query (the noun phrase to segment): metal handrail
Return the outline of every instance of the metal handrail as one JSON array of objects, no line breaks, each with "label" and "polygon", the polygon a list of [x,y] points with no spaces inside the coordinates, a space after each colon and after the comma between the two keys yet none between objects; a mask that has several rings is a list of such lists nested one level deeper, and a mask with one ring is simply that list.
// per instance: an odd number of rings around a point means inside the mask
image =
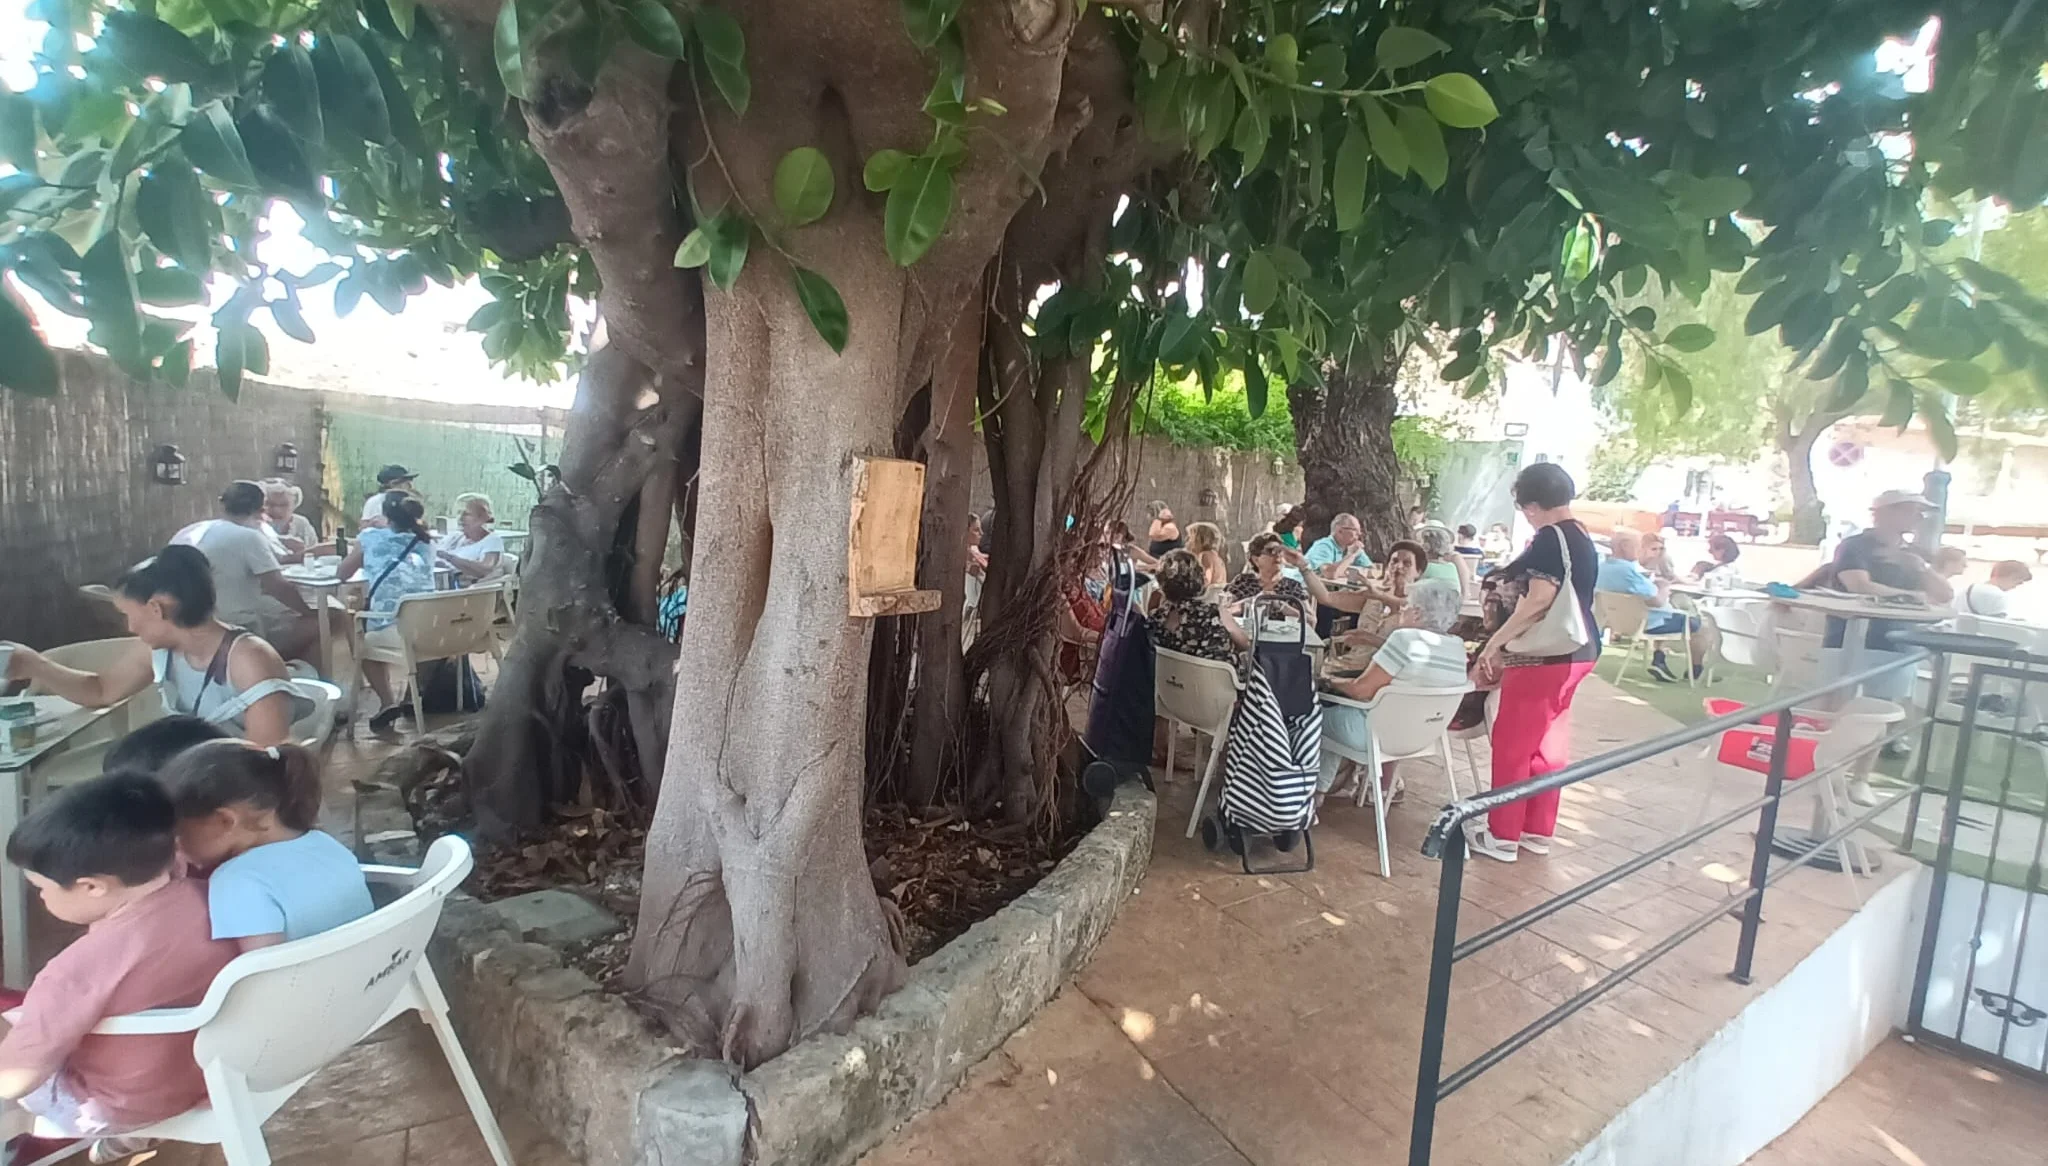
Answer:
[{"label": "metal handrail", "polygon": [[[1568,766],[1560,770],[1453,803],[1440,811],[1423,844],[1423,854],[1442,860],[1409,1159],[1411,1166],[1429,1166],[1437,1106],[1442,1100],[1721,919],[1740,912],[1741,932],[1731,979],[1750,983],[1764,890],[1838,846],[1887,811],[1910,800],[1916,811],[1921,788],[1917,782],[1889,797],[1824,838],[1810,841],[1772,870],[1777,817],[1786,792],[1786,764],[1796,726],[1794,714],[1835,693],[1853,690],[1868,680],[1934,660],[1937,680],[1923,717],[1907,716],[1897,728],[1798,779],[1800,788],[1814,788],[1889,745],[1922,734],[1921,771],[1923,777],[1932,728],[1926,721],[1941,704],[1946,644],[1926,644],[1817,687],[1757,704]],[[1763,720],[1775,716],[1769,766],[1762,795],[1462,941],[1456,938],[1466,849],[1463,824],[1503,805],[1561,789]],[[1760,815],[1746,892],[1707,911],[1445,1077],[1442,1059],[1454,965],[1615,883],[1753,814]]]}]

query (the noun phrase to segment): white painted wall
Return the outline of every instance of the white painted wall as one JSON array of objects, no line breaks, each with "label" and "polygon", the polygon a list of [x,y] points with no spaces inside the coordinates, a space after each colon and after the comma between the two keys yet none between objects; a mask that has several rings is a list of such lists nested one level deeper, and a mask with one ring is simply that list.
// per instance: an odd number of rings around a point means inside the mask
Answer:
[{"label": "white painted wall", "polygon": [[1904,1022],[1930,878],[1927,868],[1918,867],[1880,888],[1848,922],[1774,986],[1763,993],[1686,1062],[1636,1100],[1568,1162],[1567,1166],[1737,1166],[1793,1125],[1848,1074],[1867,1053]]}]

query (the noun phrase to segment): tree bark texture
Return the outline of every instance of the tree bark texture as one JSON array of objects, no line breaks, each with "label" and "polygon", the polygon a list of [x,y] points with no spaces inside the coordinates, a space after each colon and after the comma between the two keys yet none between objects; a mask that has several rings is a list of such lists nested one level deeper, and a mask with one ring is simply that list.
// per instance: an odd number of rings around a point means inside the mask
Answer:
[{"label": "tree bark texture", "polygon": [[1781,409],[1777,412],[1776,443],[1787,460],[1788,482],[1793,503],[1790,542],[1804,545],[1817,545],[1826,538],[1827,518],[1817,490],[1812,464],[1813,449],[1821,435],[1846,414],[1837,412],[1813,411],[1806,414],[1799,429],[1795,433],[1789,412]]},{"label": "tree bark texture", "polygon": [[[465,770],[481,829],[498,837],[537,828],[553,805],[573,800],[583,779],[580,749],[563,747],[582,720],[580,686],[571,687],[570,668],[607,677],[665,709],[672,682],[674,650],[652,627],[624,620],[612,602],[606,565],[622,518],[651,475],[678,472],[676,460],[698,420],[699,399],[685,392],[642,409],[640,402],[651,381],[648,369],[614,346],[593,354],[585,370],[564,442],[560,479],[529,515],[530,545],[522,566],[519,617]],[[658,733],[640,744],[644,759],[660,755]]]},{"label": "tree bark texture", "polygon": [[1410,536],[1397,490],[1399,468],[1391,431],[1399,402],[1396,386],[1399,363],[1376,365],[1360,354],[1348,363],[1330,362],[1324,366],[1325,384],[1322,388],[1306,382],[1289,387],[1289,402],[1296,433],[1297,458],[1303,474],[1309,533],[1326,532],[1333,515],[1349,512],[1359,518],[1368,555],[1382,562],[1391,543]]},{"label": "tree bark texture", "polygon": [[933,70],[904,34],[900,5],[883,1],[765,0],[732,10],[745,29],[754,96],[743,118],[708,97],[679,121],[676,157],[689,160],[692,188],[705,208],[733,205],[766,222],[774,166],[792,147],[817,146],[834,165],[838,195],[824,220],[778,237],[791,256],[836,286],[850,311],[850,340],[836,356],[811,326],[779,253],[758,244],[731,292],[706,292],[707,384],[690,610],[682,641],[663,793],[650,834],[639,929],[628,978],[671,1013],[680,1028],[745,1067],[760,1063],[813,1031],[841,1029],[899,983],[904,967],[868,873],[860,836],[866,688],[873,621],[849,618],[847,523],[861,456],[891,456],[906,398],[934,378],[963,297],[968,297],[1032,186],[1016,160],[1034,169],[1049,150],[1065,46],[1077,9],[1029,2],[968,5],[960,16],[970,102],[986,95],[1008,111],[986,136],[970,136],[946,230],[921,262],[898,268],[883,251],[882,199],[862,190],[862,160],[882,148],[921,150],[932,127],[922,108]]}]

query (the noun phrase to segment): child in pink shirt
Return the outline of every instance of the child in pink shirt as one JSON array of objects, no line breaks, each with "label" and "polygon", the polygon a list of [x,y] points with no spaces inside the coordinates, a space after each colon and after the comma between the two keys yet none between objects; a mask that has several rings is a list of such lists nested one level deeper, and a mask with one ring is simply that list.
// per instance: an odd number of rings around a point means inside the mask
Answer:
[{"label": "child in pink shirt", "polygon": [[204,883],[173,877],[175,811],[167,792],[153,778],[112,774],[65,789],[25,819],[6,842],[6,859],[21,867],[54,917],[89,928],[36,975],[0,1048],[0,1096],[35,1114],[34,1135],[8,1147],[12,1162],[37,1162],[62,1147],[45,1139],[105,1138],[177,1115],[206,1099],[205,1083],[194,1059],[192,1035],[96,1036],[90,1033],[104,1018],[157,1008],[197,1005],[220,970],[238,953],[234,944],[212,940]]}]

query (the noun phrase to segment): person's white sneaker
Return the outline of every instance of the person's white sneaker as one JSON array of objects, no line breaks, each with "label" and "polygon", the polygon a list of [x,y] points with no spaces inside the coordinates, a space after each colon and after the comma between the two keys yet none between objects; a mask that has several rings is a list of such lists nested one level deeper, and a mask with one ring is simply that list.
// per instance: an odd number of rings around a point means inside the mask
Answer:
[{"label": "person's white sneaker", "polygon": [[1850,801],[1857,805],[1867,807],[1877,805],[1879,800],[1867,779],[1851,779],[1848,784],[1847,795]]},{"label": "person's white sneaker", "polygon": [[1536,855],[1547,855],[1551,853],[1553,845],[1553,837],[1526,833],[1520,839],[1518,845],[1520,849]]},{"label": "person's white sneaker", "polygon": [[1468,823],[1465,828],[1468,847],[1471,851],[1504,862],[1511,863],[1517,860],[1519,848],[1517,842],[1498,839],[1483,825],[1476,823]]}]

